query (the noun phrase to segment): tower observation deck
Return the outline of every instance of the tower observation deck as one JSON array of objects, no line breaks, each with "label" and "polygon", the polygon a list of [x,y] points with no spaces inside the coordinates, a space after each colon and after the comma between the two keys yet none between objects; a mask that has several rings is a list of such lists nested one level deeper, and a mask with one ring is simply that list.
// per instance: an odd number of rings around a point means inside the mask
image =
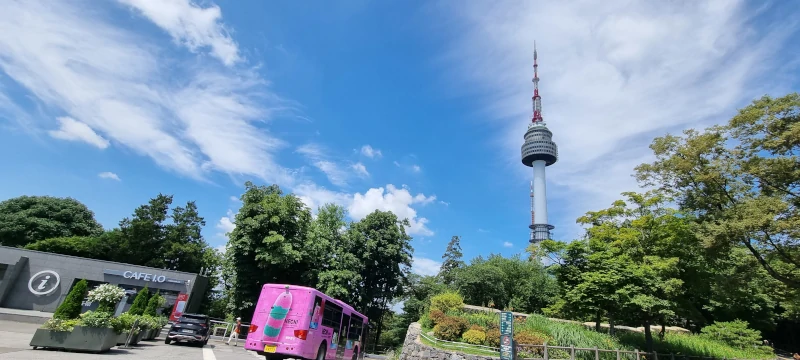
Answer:
[{"label": "tower observation deck", "polygon": [[555,228],[548,223],[546,196],[546,183],[545,168],[557,162],[558,158],[558,151],[557,146],[552,140],[552,133],[547,127],[543,120],[541,108],[541,99],[538,89],[539,78],[538,73],[537,53],[534,45],[534,76],[532,80],[534,84],[533,107],[533,117],[524,136],[524,142],[521,148],[522,163],[526,166],[533,168],[533,185],[532,194],[533,202],[533,212],[536,216],[532,216],[532,222],[529,227],[531,231],[530,241],[535,242],[550,239],[550,231]]}]

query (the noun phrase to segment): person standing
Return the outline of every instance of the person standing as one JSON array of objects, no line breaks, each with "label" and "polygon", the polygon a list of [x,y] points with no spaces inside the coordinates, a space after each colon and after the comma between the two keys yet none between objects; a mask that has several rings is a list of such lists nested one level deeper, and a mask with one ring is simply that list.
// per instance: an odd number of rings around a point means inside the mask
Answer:
[{"label": "person standing", "polygon": [[235,339],[234,343],[234,347],[238,345],[238,341],[241,324],[241,319],[242,318],[238,317],[236,319],[236,323],[227,343],[227,345],[230,345],[231,340]]}]

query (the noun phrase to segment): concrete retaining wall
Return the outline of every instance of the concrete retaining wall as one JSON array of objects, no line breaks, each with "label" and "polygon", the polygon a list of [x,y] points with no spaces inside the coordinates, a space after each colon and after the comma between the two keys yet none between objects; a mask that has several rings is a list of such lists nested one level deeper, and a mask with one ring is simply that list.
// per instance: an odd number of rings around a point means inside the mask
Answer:
[{"label": "concrete retaining wall", "polygon": [[420,339],[421,327],[419,323],[412,323],[409,327],[403,346],[402,352],[399,357],[400,360],[463,360],[498,360],[499,358],[495,357],[465,354],[453,351],[448,351],[434,348],[423,344]]}]

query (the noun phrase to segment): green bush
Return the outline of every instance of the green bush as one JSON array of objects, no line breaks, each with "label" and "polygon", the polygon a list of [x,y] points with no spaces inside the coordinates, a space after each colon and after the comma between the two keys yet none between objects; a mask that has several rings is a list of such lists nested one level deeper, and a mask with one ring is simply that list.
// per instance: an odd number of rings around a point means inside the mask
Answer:
[{"label": "green bush", "polygon": [[[111,324],[112,328],[118,333],[129,332],[133,326],[134,322],[140,317],[129,313],[124,313],[119,316],[112,319]],[[137,331],[141,329],[141,325],[137,325],[136,329],[133,330]]]},{"label": "green bush", "polygon": [[128,312],[134,315],[143,315],[146,309],[149,299],[149,291],[146,285],[142,290],[138,292],[136,296],[132,305],[127,312]]},{"label": "green bush", "polygon": [[465,342],[470,344],[479,345],[483,344],[486,340],[486,333],[479,330],[472,329],[465,332],[462,337]]},{"label": "green bush", "polygon": [[99,328],[112,327],[112,318],[111,314],[107,312],[97,311],[88,311],[80,315],[80,326]]},{"label": "green bush", "polygon": [[461,310],[464,304],[462,296],[455,292],[447,292],[431,297],[431,309],[437,309],[445,313],[454,310]]},{"label": "green bush", "polygon": [[157,316],[157,311],[159,307],[163,306],[166,302],[165,298],[160,295],[157,291],[148,301],[147,306],[144,312],[145,315],[153,316]]},{"label": "green bush", "polygon": [[759,343],[761,338],[760,332],[756,330],[748,328],[748,323],[740,320],[736,320],[731,322],[717,322],[705,327],[701,329],[702,336],[715,340],[723,342],[733,347],[741,349],[750,348]]},{"label": "green bush", "polygon": [[545,334],[539,332],[533,331],[521,331],[514,335],[514,339],[518,344],[529,345],[541,345],[548,341],[550,337]]},{"label": "green bush", "polygon": [[63,319],[53,318],[46,321],[40,328],[53,331],[71,332],[74,328],[74,326],[79,325],[81,319],[71,319],[65,320]]},{"label": "green bush", "polygon": [[75,319],[79,317],[82,307],[82,303],[87,293],[88,283],[85,279],[82,279],[74,286],[65,299],[56,310],[53,316],[54,319],[63,319],[61,320]]},{"label": "green bush", "polygon": [[446,317],[438,324],[434,326],[433,331],[435,336],[439,339],[450,341],[456,341],[461,338],[461,336],[466,329],[468,324],[464,319],[453,317]]},{"label": "green bush", "polygon": [[419,322],[423,329],[432,329],[435,325],[432,320],[428,314],[423,314],[420,319]]},{"label": "green bush", "polygon": [[158,328],[162,327],[161,322],[158,318],[153,316],[147,315],[142,315],[139,319],[141,328],[144,330],[158,329]]}]

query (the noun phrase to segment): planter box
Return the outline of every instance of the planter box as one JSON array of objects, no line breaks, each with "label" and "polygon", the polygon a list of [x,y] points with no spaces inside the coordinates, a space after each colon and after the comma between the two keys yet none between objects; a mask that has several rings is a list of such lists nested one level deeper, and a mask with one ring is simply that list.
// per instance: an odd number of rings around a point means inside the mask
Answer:
[{"label": "planter box", "polygon": [[118,335],[110,328],[94,328],[79,326],[75,326],[73,332],[66,332],[54,331],[43,329],[37,329],[29,345],[35,349],[39,347],[77,351],[101,353],[110,350],[116,343]]},{"label": "planter box", "polygon": [[[129,334],[129,332],[124,332],[122,333],[117,335],[116,345],[124,345],[127,340],[127,338]],[[140,337],[140,333],[138,332],[133,336],[129,345],[133,346],[134,345],[138,344]]]}]

